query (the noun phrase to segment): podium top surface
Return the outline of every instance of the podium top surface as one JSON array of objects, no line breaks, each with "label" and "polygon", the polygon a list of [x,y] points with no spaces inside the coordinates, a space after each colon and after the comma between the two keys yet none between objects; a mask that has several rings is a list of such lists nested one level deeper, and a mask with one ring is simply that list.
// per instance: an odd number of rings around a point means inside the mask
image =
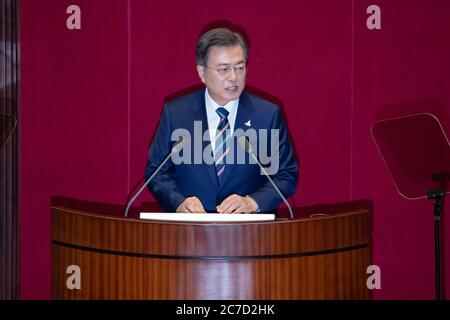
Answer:
[{"label": "podium top surface", "polygon": [[210,214],[200,213],[164,213],[144,212],[140,212],[140,218],[145,220],[168,221],[175,221],[198,222],[243,222],[250,221],[248,222],[267,221],[275,221],[275,214],[222,214],[214,213]]}]

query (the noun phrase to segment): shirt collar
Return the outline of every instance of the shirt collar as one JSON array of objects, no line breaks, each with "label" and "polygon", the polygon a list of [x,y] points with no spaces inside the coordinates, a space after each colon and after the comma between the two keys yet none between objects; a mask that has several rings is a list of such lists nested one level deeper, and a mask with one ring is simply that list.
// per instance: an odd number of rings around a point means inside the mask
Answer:
[{"label": "shirt collar", "polygon": [[207,88],[206,87],[205,93],[205,97],[206,107],[212,109],[214,112],[218,109],[216,108],[222,107],[224,108],[230,113],[236,109],[239,103],[239,98],[238,98],[227,103],[226,105],[222,106],[221,106],[214,101],[210,96]]}]

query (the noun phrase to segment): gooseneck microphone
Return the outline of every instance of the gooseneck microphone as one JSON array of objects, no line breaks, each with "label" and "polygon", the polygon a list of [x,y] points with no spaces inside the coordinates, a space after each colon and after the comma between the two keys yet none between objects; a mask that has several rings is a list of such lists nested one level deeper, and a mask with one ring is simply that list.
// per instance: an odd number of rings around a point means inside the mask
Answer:
[{"label": "gooseneck microphone", "polygon": [[171,151],[159,165],[156,169],[143,185],[128,203],[125,212],[125,217],[128,217],[128,212],[131,205],[140,194],[154,177],[160,170],[163,166],[169,159],[173,153],[177,153],[180,149],[183,143],[182,143],[184,139],[184,136],[180,136],[179,138],[174,144],[171,150]]},{"label": "gooseneck microphone", "polygon": [[262,165],[259,160],[253,152],[252,149],[250,142],[248,140],[247,136],[243,135],[241,135],[238,139],[239,143],[244,147],[245,151],[249,153],[252,157],[258,164],[264,174],[273,186],[286,205],[288,209],[290,214],[290,218],[293,219],[293,212],[291,207],[287,200],[278,187],[272,179],[266,170]]}]

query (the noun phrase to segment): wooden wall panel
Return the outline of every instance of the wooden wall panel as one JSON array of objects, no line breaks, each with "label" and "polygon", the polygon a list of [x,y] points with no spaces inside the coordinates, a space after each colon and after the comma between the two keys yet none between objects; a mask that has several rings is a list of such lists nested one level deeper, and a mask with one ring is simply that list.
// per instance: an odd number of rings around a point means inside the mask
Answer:
[{"label": "wooden wall panel", "polygon": [[0,299],[16,299],[18,295],[19,282],[18,239],[19,222],[18,201],[19,197],[18,166],[19,149],[18,126],[18,115],[19,109],[18,105],[19,71],[19,45],[17,21],[18,13],[18,5],[16,0],[0,0]]}]

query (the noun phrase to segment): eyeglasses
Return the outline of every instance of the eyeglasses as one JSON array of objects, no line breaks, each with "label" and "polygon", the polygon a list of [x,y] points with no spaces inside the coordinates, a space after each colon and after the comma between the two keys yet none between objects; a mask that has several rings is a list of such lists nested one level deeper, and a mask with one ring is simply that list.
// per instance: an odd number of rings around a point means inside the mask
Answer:
[{"label": "eyeglasses", "polygon": [[221,77],[225,77],[226,76],[230,73],[233,68],[237,75],[241,75],[245,73],[246,72],[246,68],[245,64],[243,64],[241,65],[232,67],[231,65],[226,65],[222,66],[217,69],[210,67],[205,65],[204,67],[217,71]]}]

